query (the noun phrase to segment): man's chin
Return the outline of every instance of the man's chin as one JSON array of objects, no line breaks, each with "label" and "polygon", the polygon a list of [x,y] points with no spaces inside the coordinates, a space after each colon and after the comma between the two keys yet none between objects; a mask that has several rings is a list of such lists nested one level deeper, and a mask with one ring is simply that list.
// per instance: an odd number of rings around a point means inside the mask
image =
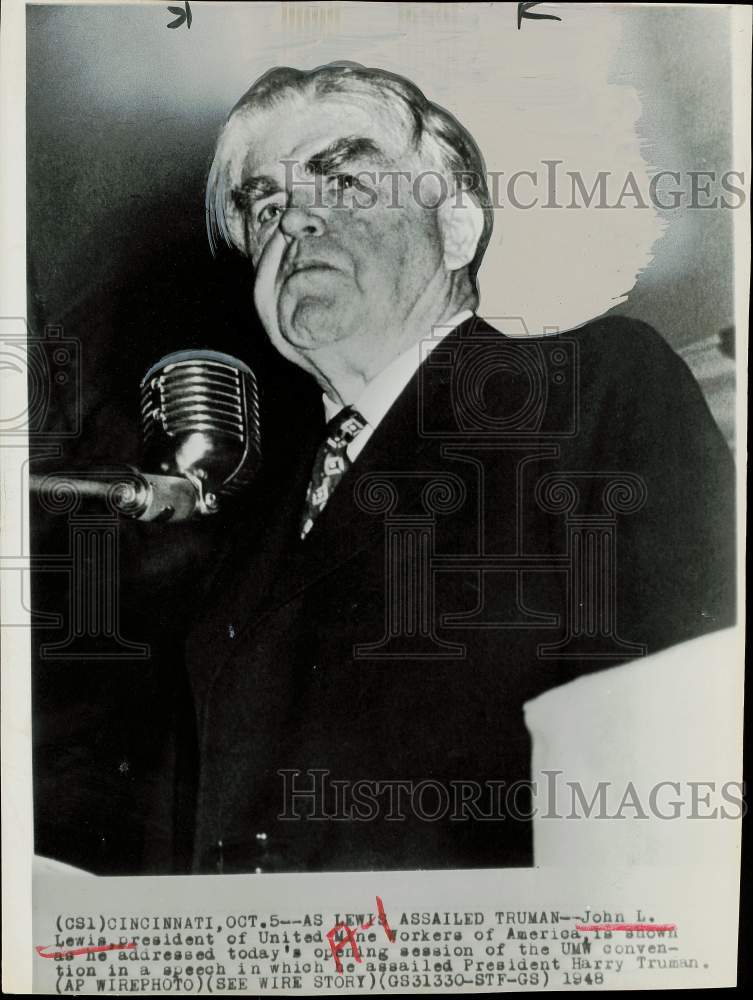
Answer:
[{"label": "man's chin", "polygon": [[279,329],[286,342],[296,349],[309,350],[335,342],[347,335],[344,331],[343,317],[334,302],[321,298],[308,297],[298,301],[290,311],[282,311],[279,320]]}]

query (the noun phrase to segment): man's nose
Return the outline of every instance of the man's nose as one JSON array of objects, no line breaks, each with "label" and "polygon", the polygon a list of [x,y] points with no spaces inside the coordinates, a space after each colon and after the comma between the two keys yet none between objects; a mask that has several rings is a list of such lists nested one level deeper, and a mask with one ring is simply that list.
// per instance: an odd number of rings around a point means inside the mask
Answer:
[{"label": "man's nose", "polygon": [[316,201],[312,191],[308,192],[292,191],[289,201],[280,219],[279,225],[284,235],[292,239],[308,236],[319,236],[323,234],[325,229],[325,223],[322,217],[323,205],[316,206]]}]

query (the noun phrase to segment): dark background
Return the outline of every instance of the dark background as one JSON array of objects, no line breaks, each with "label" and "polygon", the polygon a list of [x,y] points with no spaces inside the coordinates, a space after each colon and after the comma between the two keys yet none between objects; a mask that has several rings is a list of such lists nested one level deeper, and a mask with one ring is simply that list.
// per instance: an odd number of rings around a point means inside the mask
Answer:
[{"label": "dark background", "polygon": [[[52,324],[77,342],[80,367],[77,383],[54,389],[44,415],[44,444],[59,443],[59,456],[33,461],[35,471],[71,470],[115,463],[139,463],[139,382],[150,364],[167,353],[182,348],[209,347],[244,358],[259,376],[267,464],[301,420],[320,419],[320,394],[312,382],[270,349],[253,313],[249,265],[228,253],[213,260],[207,246],[202,191],[222,113],[210,121],[132,115],[126,101],[116,116],[92,113],[78,100],[81,51],[61,52],[54,44],[58,21],[74,19],[77,27],[102,11],[29,9],[28,57],[27,214],[30,332],[40,338]],[[117,595],[120,635],[125,641],[149,645],[149,658],[112,658],[122,644],[99,636],[103,657],[82,659],[92,643],[74,641],[66,659],[50,658],[40,648],[65,638],[72,618],[70,578],[63,573],[40,570],[32,576],[32,603],[35,613],[61,613],[63,626],[35,628],[33,681],[35,852],[99,873],[169,871],[173,857],[172,764],[190,709],[175,647],[190,616],[191,601],[211,566],[224,523],[221,517],[205,524],[162,528],[122,520],[117,529],[120,564]],[[70,518],[50,513],[32,499],[32,548],[35,559],[71,552]],[[82,431],[74,438],[61,436],[76,424]],[[90,559],[84,573],[97,574]]]},{"label": "dark background", "polygon": [[[75,421],[76,396],[71,388],[53,393],[44,421],[47,442],[60,442],[60,455],[37,462],[38,471],[139,460],[138,387],[142,375],[157,358],[177,348],[209,347],[239,356],[252,365],[261,383],[265,458],[271,466],[302,423],[321,418],[315,385],[270,350],[253,311],[249,265],[227,254],[211,259],[205,233],[203,190],[217,132],[228,109],[248,83],[276,61],[296,64],[295,55],[257,45],[241,86],[224,72],[222,48],[215,48],[216,78],[198,78],[189,49],[180,50],[179,31],[167,31],[164,8],[30,7],[27,25],[27,209],[30,330],[38,337],[52,324],[79,344],[80,435],[56,438]],[[171,765],[190,710],[178,659],[171,653],[189,619],[198,584],[209,570],[225,523],[220,519],[205,524],[167,528],[123,522],[118,529],[121,564],[118,591],[121,637],[151,646],[148,659],[77,658],[52,659],[39,655],[39,645],[59,640],[69,623],[70,582],[64,573],[36,572],[33,583],[33,609],[63,614],[63,627],[35,629],[34,714],[36,852],[101,873],[164,871],[174,853]],[[730,169],[730,72],[722,18],[686,12],[679,36],[661,12],[644,10],[626,30],[626,58],[644,100],[642,131],[658,165],[673,169]],[[620,311],[648,321],[693,362],[717,418],[730,439],[734,371],[729,334],[721,348],[718,335],[733,321],[731,213],[707,210],[676,219]],[[32,543],[37,557],[70,551],[70,519],[33,506]],[[214,19],[215,46],[221,37],[221,10]],[[125,84],[143,72],[148,79],[136,89]],[[326,60],[306,56],[303,65]],[[194,29],[191,46],[202,41]]]}]

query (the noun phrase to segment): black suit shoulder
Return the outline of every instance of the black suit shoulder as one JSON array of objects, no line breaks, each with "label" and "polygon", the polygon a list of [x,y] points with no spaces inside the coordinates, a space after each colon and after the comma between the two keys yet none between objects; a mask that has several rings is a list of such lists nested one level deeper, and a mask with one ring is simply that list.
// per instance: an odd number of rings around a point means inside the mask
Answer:
[{"label": "black suit shoulder", "polygon": [[578,436],[564,453],[564,461],[631,477],[641,497],[632,513],[617,516],[617,584],[624,634],[645,645],[650,653],[732,624],[735,619],[735,472],[733,458],[690,369],[658,332],[646,323],[624,317],[606,317],[567,334],[577,343],[579,356],[580,423]]}]

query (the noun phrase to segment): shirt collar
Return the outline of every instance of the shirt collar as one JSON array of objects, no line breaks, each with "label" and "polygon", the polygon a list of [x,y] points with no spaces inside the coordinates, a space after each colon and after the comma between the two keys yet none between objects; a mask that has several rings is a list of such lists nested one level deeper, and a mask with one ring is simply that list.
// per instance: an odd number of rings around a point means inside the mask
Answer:
[{"label": "shirt collar", "polygon": [[[396,357],[377,375],[365,386],[358,398],[348,403],[358,410],[371,427],[377,426],[428,355],[447,335],[473,315],[472,309],[465,309],[456,314],[445,323],[433,328],[431,336],[421,340]],[[324,393],[323,400],[326,421],[328,422],[344,408]]]}]

